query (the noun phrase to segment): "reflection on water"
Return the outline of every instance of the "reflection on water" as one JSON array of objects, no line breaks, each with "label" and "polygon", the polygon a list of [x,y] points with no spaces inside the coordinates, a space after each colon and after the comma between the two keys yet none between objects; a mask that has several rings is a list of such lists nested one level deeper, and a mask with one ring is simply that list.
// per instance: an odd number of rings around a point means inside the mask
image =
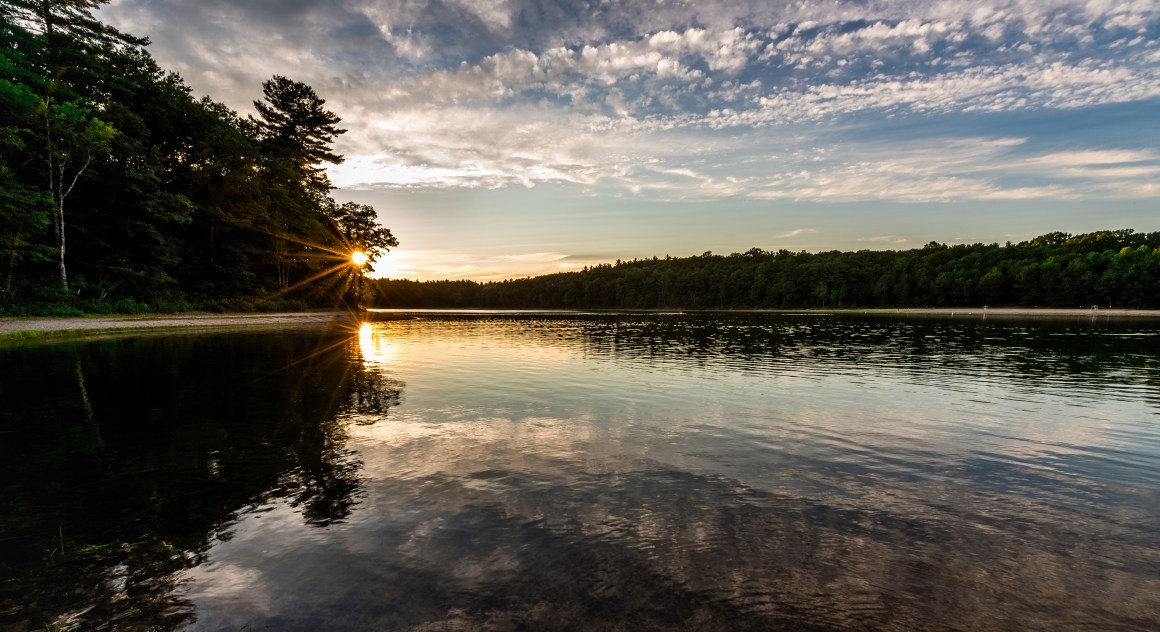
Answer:
[{"label": "reflection on water", "polygon": [[1156,629],[1160,619],[1160,328],[1151,324],[1100,321],[1000,322],[801,316],[492,315],[380,321],[353,332],[203,335],[109,340],[0,350],[4,479],[0,626],[223,629],[888,629]]},{"label": "reflection on water", "polygon": [[203,562],[212,537],[225,538],[222,528],[241,514],[275,501],[295,508],[304,525],[324,526],[347,517],[361,498],[360,457],[350,446],[338,413],[364,409],[383,416],[391,402],[398,402],[398,386],[350,361],[357,348],[346,335],[303,334],[257,337],[238,335],[132,338],[3,350],[0,358],[4,477],[1,549],[4,577],[0,623],[16,629],[74,622],[85,627],[115,621],[118,629],[136,621],[172,626],[193,619],[193,606],[177,589],[177,572]]}]

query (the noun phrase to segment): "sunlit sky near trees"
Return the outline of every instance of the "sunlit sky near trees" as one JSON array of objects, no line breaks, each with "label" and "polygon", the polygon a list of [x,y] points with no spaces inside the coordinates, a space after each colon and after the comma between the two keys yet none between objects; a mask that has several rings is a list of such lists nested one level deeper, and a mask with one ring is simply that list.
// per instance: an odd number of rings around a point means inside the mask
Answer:
[{"label": "sunlit sky near trees", "polygon": [[527,0],[114,0],[97,15],[122,30],[151,38],[151,53],[195,89],[247,115],[267,78],[277,73],[310,84],[350,130],[335,145],[347,162],[329,169],[338,200],[373,204],[402,245],[383,258],[380,273],[394,277],[496,279],[540,274],[620,259],[750,250],[908,249],[935,240],[950,243],[1019,241],[1047,232],[1129,228],[1160,231],[1160,5],[1153,0],[902,1],[772,2],[756,0],[575,1]]}]

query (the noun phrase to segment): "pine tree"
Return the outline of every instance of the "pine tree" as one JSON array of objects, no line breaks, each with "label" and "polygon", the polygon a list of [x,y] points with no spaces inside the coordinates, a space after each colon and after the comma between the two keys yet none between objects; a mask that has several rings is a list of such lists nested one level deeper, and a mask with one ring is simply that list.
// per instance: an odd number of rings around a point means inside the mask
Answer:
[{"label": "pine tree", "polygon": [[333,189],[321,163],[339,164],[343,162],[343,157],[333,152],[329,146],[333,139],[347,131],[336,126],[342,120],[331,111],[324,109],[325,100],[319,98],[309,85],[277,75],[263,83],[264,101],[253,101],[261,118],[258,123],[263,142],[269,155],[277,159],[289,161],[299,173],[309,189],[322,193]]}]

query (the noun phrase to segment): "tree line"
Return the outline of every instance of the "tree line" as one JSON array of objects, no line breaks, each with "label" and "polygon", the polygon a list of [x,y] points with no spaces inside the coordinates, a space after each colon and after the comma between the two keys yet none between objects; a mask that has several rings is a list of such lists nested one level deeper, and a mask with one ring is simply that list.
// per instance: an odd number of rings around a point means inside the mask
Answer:
[{"label": "tree line", "polygon": [[370,301],[380,307],[498,308],[719,309],[998,306],[1089,307],[1093,305],[1160,309],[1160,232],[1142,233],[1124,229],[1073,235],[1056,231],[1022,243],[953,245],[931,242],[921,248],[902,251],[806,252],[751,250],[724,256],[708,252],[694,257],[619,261],[572,272],[499,282],[377,280]]},{"label": "tree line", "polygon": [[[370,206],[335,202],[323,165],[343,162],[330,145],[342,132],[339,119],[309,85],[278,75],[265,82],[254,105],[258,117],[242,116],[208,97],[196,98],[178,74],[162,69],[146,51],[147,41],[100,23],[93,11],[108,0],[6,0],[0,4],[0,313],[53,313],[306,307],[357,301],[359,273],[369,269],[377,255],[398,243]],[[348,259],[352,250],[365,250],[370,257],[361,270]]]}]

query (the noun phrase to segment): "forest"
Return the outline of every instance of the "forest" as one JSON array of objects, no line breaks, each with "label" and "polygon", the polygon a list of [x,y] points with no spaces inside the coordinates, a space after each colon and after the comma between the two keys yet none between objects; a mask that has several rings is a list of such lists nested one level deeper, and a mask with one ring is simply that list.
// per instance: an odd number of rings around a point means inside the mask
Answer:
[{"label": "forest", "polygon": [[989,306],[1070,307],[1108,306],[1134,308],[1160,308],[1160,232],[1139,233],[1129,228],[1074,235],[1055,232],[1022,243],[953,245],[932,242],[921,248],[903,251],[807,252],[751,250],[724,256],[708,252],[694,257],[620,261],[572,272],[501,282],[375,280],[368,300],[378,307],[417,308],[462,308],[719,309]]},{"label": "forest", "polygon": [[[6,0],[0,4],[0,315],[162,311],[198,309],[241,311],[358,304],[361,277],[379,254],[398,244],[391,232],[378,224],[376,211],[367,205],[335,203],[323,165],[341,163],[330,142],[343,133],[339,119],[309,85],[276,75],[255,89],[257,117],[240,115],[208,97],[196,98],[180,76],[159,67],[146,50],[148,42],[99,22],[93,12],[108,0]],[[354,251],[365,251],[369,259],[357,265],[350,258]]]}]

